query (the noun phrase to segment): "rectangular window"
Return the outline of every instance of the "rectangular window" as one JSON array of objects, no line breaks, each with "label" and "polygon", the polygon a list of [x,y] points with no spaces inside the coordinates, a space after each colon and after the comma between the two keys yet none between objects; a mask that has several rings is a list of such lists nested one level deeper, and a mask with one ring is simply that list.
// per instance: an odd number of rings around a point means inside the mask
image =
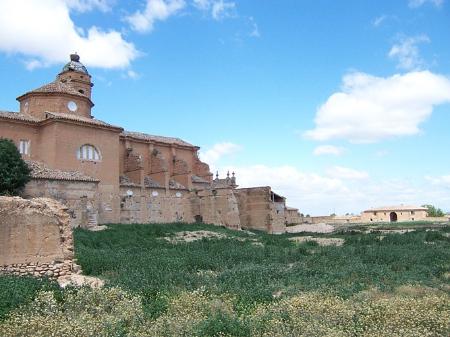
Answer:
[{"label": "rectangular window", "polygon": [[19,152],[23,155],[29,155],[30,153],[30,141],[28,140],[20,140],[19,147]]}]

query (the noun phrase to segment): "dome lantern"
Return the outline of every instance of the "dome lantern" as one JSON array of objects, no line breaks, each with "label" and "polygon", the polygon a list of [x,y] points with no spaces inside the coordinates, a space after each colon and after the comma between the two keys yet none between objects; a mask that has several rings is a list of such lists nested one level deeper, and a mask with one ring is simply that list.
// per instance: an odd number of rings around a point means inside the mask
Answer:
[{"label": "dome lantern", "polygon": [[80,56],[77,54],[75,53],[70,55],[70,62],[69,62],[63,67],[62,72],[71,71],[76,71],[84,73],[88,75],[90,75],[89,74],[86,68],[80,61]]}]

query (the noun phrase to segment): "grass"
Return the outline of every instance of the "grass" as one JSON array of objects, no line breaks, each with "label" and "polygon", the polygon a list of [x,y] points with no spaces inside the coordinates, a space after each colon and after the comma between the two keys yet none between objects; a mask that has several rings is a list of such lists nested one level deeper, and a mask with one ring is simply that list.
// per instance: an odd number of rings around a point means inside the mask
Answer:
[{"label": "grass", "polygon": [[[344,238],[345,245],[323,247],[314,242],[296,244],[288,239],[293,236],[313,234],[288,234],[276,236],[258,232],[239,232],[204,224],[132,225],[116,224],[101,232],[90,232],[80,229],[74,230],[76,257],[85,274],[99,277],[106,280],[107,292],[59,290],[53,281],[0,276],[0,321],[0,335],[16,336],[17,331],[34,330],[37,336],[43,336],[70,321],[74,326],[67,336],[79,336],[73,333],[78,317],[88,317],[93,322],[85,326],[97,331],[91,335],[114,336],[262,336],[304,335],[309,336],[359,336],[361,331],[374,331],[364,336],[392,336],[394,331],[406,331],[405,336],[418,336],[427,329],[432,336],[444,336],[448,333],[450,250],[449,226],[429,231],[421,228],[405,234],[366,234],[356,231],[313,235],[317,237]],[[204,239],[194,242],[173,244],[164,239],[179,232],[200,230],[214,231],[226,235],[226,239]],[[102,317],[108,317],[107,321],[99,319],[96,310],[103,310]],[[9,320],[5,315],[20,306]],[[118,313],[110,311],[121,306],[123,310]],[[55,300],[41,290],[55,294]],[[106,326],[115,331],[105,333]],[[409,320],[414,311],[414,321]],[[141,302],[142,308],[135,306]]]},{"label": "grass", "polygon": [[[84,273],[106,279],[110,285],[117,286],[142,296],[147,311],[153,318],[161,315],[167,307],[167,299],[183,291],[191,291],[202,287],[212,294],[231,294],[236,297],[236,304],[242,311],[249,310],[255,305],[272,302],[276,293],[290,296],[302,291],[319,291],[347,298],[363,290],[374,289],[389,291],[404,284],[418,284],[430,287],[444,289],[448,283],[444,276],[450,269],[450,239],[438,232],[419,231],[405,234],[391,234],[381,241],[378,234],[359,234],[319,235],[345,238],[346,242],[342,247],[321,247],[314,243],[294,244],[287,239],[292,235],[273,236],[262,233],[251,235],[206,225],[171,224],[167,225],[111,225],[109,230],[95,233],[79,230],[75,231],[76,255]],[[168,242],[163,238],[184,230],[210,230],[228,234],[228,239],[202,240],[190,243],[174,244]],[[258,246],[249,242],[235,239],[256,239],[264,245]]]},{"label": "grass", "polygon": [[58,294],[60,294],[59,288],[56,282],[49,281],[48,279],[40,279],[28,277],[0,276],[0,320],[4,319],[9,312],[16,307],[30,303],[39,291],[46,291],[51,290]]}]

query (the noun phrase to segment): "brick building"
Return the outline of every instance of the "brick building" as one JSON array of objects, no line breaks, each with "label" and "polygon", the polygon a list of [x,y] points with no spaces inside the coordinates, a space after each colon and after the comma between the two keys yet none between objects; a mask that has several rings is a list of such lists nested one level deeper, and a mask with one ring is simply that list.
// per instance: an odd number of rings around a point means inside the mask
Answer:
[{"label": "brick building", "polygon": [[[276,214],[284,214],[285,200],[279,196],[275,201],[271,188],[256,188],[252,191],[237,189],[236,178],[214,179],[208,165],[198,158],[198,147],[177,138],[157,136],[127,131],[120,127],[96,119],[91,115],[94,104],[91,99],[93,83],[90,74],[74,53],[54,81],[18,97],[20,107],[19,112],[0,111],[0,137],[12,139],[17,145],[23,157],[32,169],[33,180],[27,185],[24,193],[25,197],[45,196],[54,198],[66,204],[71,212],[74,226],[87,226],[99,223],[120,223],[185,222],[202,221],[235,228],[258,228],[273,232],[284,232],[284,227]],[[264,218],[264,225],[252,226],[252,209],[258,208],[257,218]],[[258,206],[250,206],[250,200],[258,200]],[[242,216],[240,209],[245,212],[246,216]]]}]

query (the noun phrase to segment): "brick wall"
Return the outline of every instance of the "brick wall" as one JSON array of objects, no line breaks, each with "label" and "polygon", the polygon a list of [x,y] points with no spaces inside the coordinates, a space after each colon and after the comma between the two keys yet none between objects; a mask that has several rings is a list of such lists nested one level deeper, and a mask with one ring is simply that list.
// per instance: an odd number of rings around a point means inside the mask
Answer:
[{"label": "brick wall", "polygon": [[0,272],[21,275],[29,274],[37,276],[44,276],[56,277],[71,274],[73,267],[73,240],[69,217],[66,207],[52,199],[40,198],[28,200],[17,197],[0,197]]}]

